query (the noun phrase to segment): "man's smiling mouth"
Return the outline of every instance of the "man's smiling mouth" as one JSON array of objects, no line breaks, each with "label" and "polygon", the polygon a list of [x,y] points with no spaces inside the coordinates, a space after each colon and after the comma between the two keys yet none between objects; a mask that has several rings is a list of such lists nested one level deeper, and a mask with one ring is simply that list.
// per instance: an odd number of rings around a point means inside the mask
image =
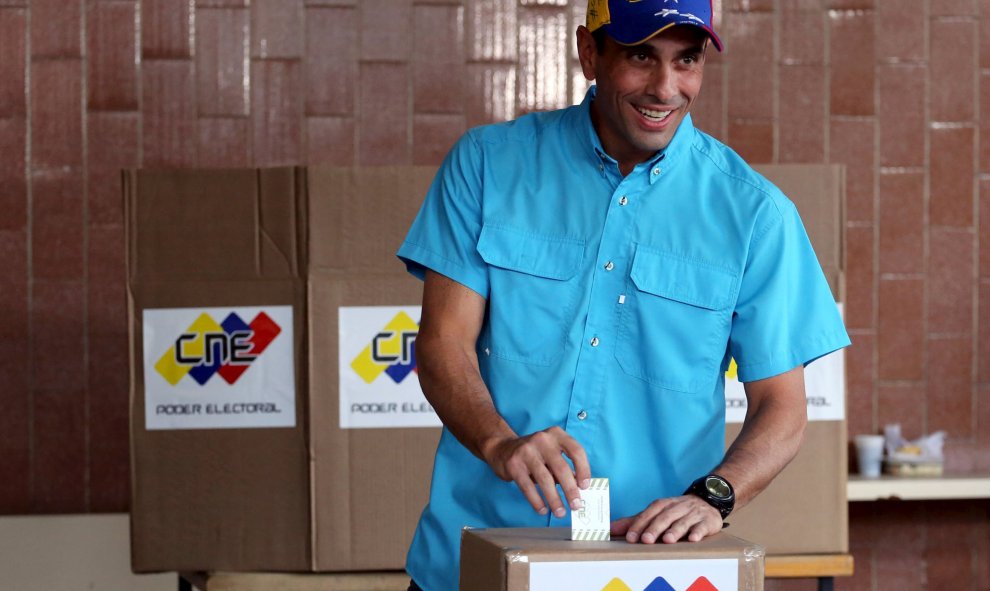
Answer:
[{"label": "man's smiling mouth", "polygon": [[649,109],[644,107],[636,106],[634,108],[649,121],[660,122],[666,119],[674,110],[663,110]]}]

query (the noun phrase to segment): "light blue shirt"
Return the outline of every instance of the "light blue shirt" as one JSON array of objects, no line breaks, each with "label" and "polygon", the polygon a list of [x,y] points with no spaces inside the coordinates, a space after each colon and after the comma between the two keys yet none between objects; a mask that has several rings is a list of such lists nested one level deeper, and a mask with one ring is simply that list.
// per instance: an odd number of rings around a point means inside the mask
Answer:
[{"label": "light blue shirt", "polygon": [[[589,117],[594,87],[580,105],[470,130],[449,152],[398,255],[420,279],[428,267],[472,289],[488,301],[477,349],[480,371],[497,409],[516,433],[527,434],[553,426],[563,428],[586,449],[593,477],[610,477],[612,518],[636,514],[654,499],[679,494],[722,460],[724,449],[724,374],[733,356],[742,382],[778,375],[849,344],[833,298],[793,203],[729,148],[695,128],[686,116],[667,149],[623,178],[615,161],[605,154]],[[538,516],[513,482],[504,482],[444,429],[436,455],[431,492],[407,559],[407,571],[425,591],[457,590],[461,527],[570,526],[570,517]]]}]

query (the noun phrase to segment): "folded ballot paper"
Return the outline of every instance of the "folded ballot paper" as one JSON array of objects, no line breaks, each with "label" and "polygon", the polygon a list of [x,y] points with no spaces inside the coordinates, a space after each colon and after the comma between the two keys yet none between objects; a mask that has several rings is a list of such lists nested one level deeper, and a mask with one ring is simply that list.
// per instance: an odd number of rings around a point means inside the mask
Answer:
[{"label": "folded ballot paper", "polygon": [[610,539],[610,513],[609,482],[608,478],[593,478],[588,489],[580,490],[580,496],[584,506],[580,509],[572,512],[572,524],[571,539],[577,541],[606,541]]}]

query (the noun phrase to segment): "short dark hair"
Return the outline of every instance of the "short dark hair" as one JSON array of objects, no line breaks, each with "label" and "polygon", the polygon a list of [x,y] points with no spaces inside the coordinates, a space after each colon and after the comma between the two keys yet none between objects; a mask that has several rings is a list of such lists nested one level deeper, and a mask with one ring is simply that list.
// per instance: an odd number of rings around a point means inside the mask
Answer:
[{"label": "short dark hair", "polygon": [[596,45],[597,52],[601,55],[604,51],[606,42],[606,34],[603,28],[599,28],[591,33]]}]

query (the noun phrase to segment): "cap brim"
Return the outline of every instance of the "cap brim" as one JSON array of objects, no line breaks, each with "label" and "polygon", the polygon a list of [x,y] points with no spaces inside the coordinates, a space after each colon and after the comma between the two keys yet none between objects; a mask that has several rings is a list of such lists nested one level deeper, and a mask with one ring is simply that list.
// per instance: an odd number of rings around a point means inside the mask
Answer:
[{"label": "cap brim", "polygon": [[602,27],[609,36],[621,45],[637,45],[643,43],[662,32],[674,26],[685,25],[699,28],[705,32],[719,52],[723,52],[723,45],[717,34],[709,27],[689,18],[667,19],[658,27],[656,22],[650,22],[650,19],[642,19],[642,25],[635,27],[628,27],[621,32],[607,24]]}]

